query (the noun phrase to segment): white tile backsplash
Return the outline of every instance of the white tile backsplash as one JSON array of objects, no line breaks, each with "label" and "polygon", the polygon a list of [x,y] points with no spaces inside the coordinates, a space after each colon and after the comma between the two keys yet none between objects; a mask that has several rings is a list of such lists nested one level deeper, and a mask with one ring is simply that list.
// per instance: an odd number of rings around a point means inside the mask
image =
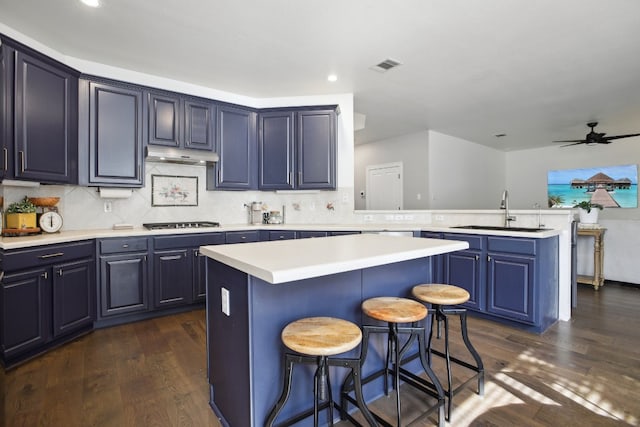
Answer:
[{"label": "white tile backsplash", "polygon": [[[4,196],[4,208],[10,203],[21,199],[26,195],[33,197],[60,197],[58,208],[64,220],[63,230],[81,230],[111,228],[115,223],[128,223],[138,226],[146,222],[201,221],[217,221],[223,224],[248,224],[248,211],[244,205],[256,201],[261,201],[271,210],[281,210],[285,206],[285,222],[289,224],[305,224],[312,223],[333,224],[354,222],[353,209],[352,188],[341,188],[335,191],[303,192],[288,192],[284,193],[251,191],[206,191],[206,167],[197,166],[157,163],[146,163],[145,187],[133,190],[130,199],[101,199],[97,188],[75,186],[43,185],[33,188],[6,186],[0,186],[0,194]],[[153,207],[151,199],[151,175],[155,175],[198,176],[198,206],[188,207]],[[104,204],[107,200],[111,201],[111,212],[104,212]],[[327,203],[333,203],[334,210],[326,209]],[[294,204],[298,204],[299,210],[294,209]]]}]

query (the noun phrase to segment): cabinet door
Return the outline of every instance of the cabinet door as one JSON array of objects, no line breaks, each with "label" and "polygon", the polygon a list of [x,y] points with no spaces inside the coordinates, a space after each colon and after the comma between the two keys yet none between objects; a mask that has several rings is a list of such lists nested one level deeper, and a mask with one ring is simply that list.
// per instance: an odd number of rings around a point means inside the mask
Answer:
[{"label": "cabinet door", "polygon": [[[433,262],[432,281],[435,283],[446,283],[444,280],[444,265],[445,255],[436,255],[431,257]],[[423,238],[442,239],[443,237],[442,233],[421,231],[421,237]]]},{"label": "cabinet door", "polygon": [[142,145],[142,125],[143,109],[142,105],[143,95],[140,89],[109,84],[90,82],[89,87],[88,113],[89,119],[89,166],[88,170],[89,184],[99,184],[124,187],[141,187],[144,179]]},{"label": "cabinet door", "polygon": [[287,231],[277,230],[275,231],[268,231],[268,235],[267,238],[269,241],[280,240],[291,240],[296,238],[296,232],[294,231]]},{"label": "cabinet door", "polygon": [[297,188],[302,189],[336,189],[335,159],[336,153],[336,112],[332,110],[319,110],[317,111],[304,111],[298,112],[297,145],[297,165],[298,169]]},{"label": "cabinet door", "polygon": [[[208,176],[208,189],[257,189],[256,180],[257,175],[256,160],[256,114],[248,110],[225,106],[218,106],[217,135],[216,140],[217,150],[220,160],[215,166],[209,169],[209,173],[215,169],[215,176]],[[212,178],[215,182],[215,187],[211,186]]]},{"label": "cabinet door", "polygon": [[122,255],[112,255],[100,257],[100,279],[101,317],[144,311],[148,310],[147,269],[147,254],[124,254]]},{"label": "cabinet door", "polygon": [[458,286],[467,290],[470,294],[470,298],[464,305],[465,307],[481,311],[485,310],[485,285],[484,276],[485,278],[484,260],[481,259],[482,253],[478,251],[470,250],[451,252],[444,255],[444,272],[443,283]]},{"label": "cabinet door", "polygon": [[96,304],[95,295],[95,263],[93,259],[55,265],[52,268],[53,316],[53,336],[55,337],[81,329],[92,324],[95,319],[95,308]]},{"label": "cabinet door", "polygon": [[321,231],[298,231],[297,234],[297,239],[310,238],[323,237],[327,237],[327,232]]},{"label": "cabinet door", "polygon": [[14,132],[15,138],[14,171],[16,178],[50,183],[77,184],[78,132],[78,84],[77,77],[62,69],[24,53],[16,51],[15,60]]},{"label": "cabinet door", "polygon": [[197,248],[191,250],[192,255],[193,289],[193,302],[200,302],[205,301],[206,295],[206,263],[207,257],[200,254],[199,249]]},{"label": "cabinet door", "polygon": [[189,258],[187,249],[182,249],[178,250],[157,252],[154,253],[154,304],[156,308],[185,304],[191,302],[192,288],[192,281],[191,262]]},{"label": "cabinet door", "polygon": [[2,150],[2,167],[0,171],[0,178],[9,177],[13,177],[14,172],[12,159],[13,153],[13,123],[11,119],[13,110],[13,49],[0,41],[0,147]]},{"label": "cabinet door", "polygon": [[5,275],[2,281],[0,300],[2,304],[2,314],[1,343],[5,359],[9,358],[39,346],[49,340],[50,335],[49,331],[50,323],[49,319],[51,302],[49,288],[50,279],[47,270],[40,269]]},{"label": "cabinet door", "polygon": [[181,101],[178,95],[162,94],[152,92],[148,94],[148,113],[149,117],[148,124],[148,143],[152,145],[160,145],[174,147],[179,147],[182,145],[181,136]]},{"label": "cabinet door", "polygon": [[534,280],[535,258],[496,253],[489,253],[488,262],[488,279],[487,312],[511,319],[531,323],[535,323],[534,308]]},{"label": "cabinet door", "polygon": [[295,185],[294,170],[294,112],[271,112],[259,114],[258,138],[259,188],[264,190],[283,189],[293,189]]},{"label": "cabinet door", "polygon": [[216,116],[216,108],[214,104],[209,102],[186,98],[184,101],[184,148],[207,150],[212,151],[214,148],[214,135]]}]

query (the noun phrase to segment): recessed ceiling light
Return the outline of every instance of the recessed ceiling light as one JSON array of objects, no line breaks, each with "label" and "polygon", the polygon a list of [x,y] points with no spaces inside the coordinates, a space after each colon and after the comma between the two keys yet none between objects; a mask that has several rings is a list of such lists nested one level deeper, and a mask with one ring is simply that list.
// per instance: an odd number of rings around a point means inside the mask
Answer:
[{"label": "recessed ceiling light", "polygon": [[96,8],[100,6],[100,0],[81,0],[82,3],[90,7],[92,7]]},{"label": "recessed ceiling light", "polygon": [[338,78],[337,75],[333,74],[329,74],[331,75],[328,75],[327,80],[330,82],[336,82]]}]

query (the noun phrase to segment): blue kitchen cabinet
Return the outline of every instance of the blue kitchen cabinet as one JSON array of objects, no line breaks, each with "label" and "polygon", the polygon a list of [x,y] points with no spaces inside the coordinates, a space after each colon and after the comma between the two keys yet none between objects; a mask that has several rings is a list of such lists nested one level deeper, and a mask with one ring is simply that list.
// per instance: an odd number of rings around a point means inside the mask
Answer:
[{"label": "blue kitchen cabinet", "polygon": [[448,234],[444,233],[443,238],[449,240],[459,240],[469,242],[469,250],[458,251],[443,255],[443,283],[450,284],[464,288],[469,292],[470,296],[469,300],[463,306],[483,312],[486,308],[486,287],[485,283],[486,269],[486,238],[480,236],[456,234],[452,233]]},{"label": "blue kitchen cabinet", "polygon": [[297,234],[297,239],[310,238],[323,237],[327,237],[327,232],[325,231],[298,231]]},{"label": "blue kitchen cabinet", "polygon": [[148,144],[182,148],[213,151],[214,147],[215,114],[216,108],[213,101],[187,96],[176,93],[156,91],[149,91],[146,96],[148,119]]},{"label": "blue kitchen cabinet", "polygon": [[246,190],[257,189],[257,146],[256,139],[257,133],[256,112],[247,108],[223,105],[218,105],[217,112],[216,151],[219,156],[219,161],[214,165],[207,167],[207,190],[221,189],[236,190]]},{"label": "blue kitchen cabinet", "polygon": [[2,37],[2,87],[0,96],[2,102],[3,172],[4,177],[20,180],[54,184],[77,184],[78,177],[78,72],[64,65],[9,39]]},{"label": "blue kitchen cabinet", "polygon": [[92,186],[127,187],[139,188],[143,186],[144,179],[143,136],[143,90],[139,87],[118,82],[96,79],[88,80],[82,79],[80,83],[80,136],[80,184]]},{"label": "blue kitchen cabinet", "polygon": [[13,53],[15,51],[0,38],[0,141],[2,152],[2,167],[0,171],[0,178],[11,178],[14,174],[13,162],[9,160],[13,155],[13,122],[12,118],[13,106]]},{"label": "blue kitchen cabinet", "polygon": [[2,261],[3,276],[0,285],[0,345],[3,363],[7,367],[68,341],[92,329],[95,318],[96,300],[94,242],[91,240],[78,242],[4,251]]},{"label": "blue kitchen cabinet", "polygon": [[225,244],[225,233],[206,233],[198,234],[159,236],[153,238],[154,257],[153,264],[154,302],[155,308],[159,308],[175,306],[182,306],[194,303],[204,302],[206,294],[206,257],[202,257],[199,252],[199,246]]},{"label": "blue kitchen cabinet", "polygon": [[288,230],[265,230],[265,236],[260,240],[266,240],[270,241],[279,240],[291,240],[296,238],[296,232]]},{"label": "blue kitchen cabinet", "polygon": [[335,170],[337,115],[337,106],[316,108],[268,110],[259,114],[258,143],[259,188],[263,190],[294,189],[335,189]]},{"label": "blue kitchen cabinet", "polygon": [[[558,319],[558,267],[557,263],[558,243],[557,237],[534,239],[516,237],[451,233],[442,233],[442,239],[468,241],[470,249],[443,254],[442,280],[436,281],[463,287],[470,293],[470,299],[464,306],[482,316],[512,324],[534,332],[542,332]],[[427,235],[424,231],[421,236],[437,238],[438,234]],[[437,266],[433,275],[437,277]]]},{"label": "blue kitchen cabinet", "polygon": [[[432,270],[433,283],[443,283],[444,277],[444,255],[436,255],[431,257],[433,272]],[[421,238],[443,239],[443,233],[438,232],[434,232],[423,231],[419,233]]]},{"label": "blue kitchen cabinet", "polygon": [[337,129],[337,108],[335,109],[301,111],[297,112],[297,158],[298,174],[297,189],[336,189],[336,151]]},{"label": "blue kitchen cabinet", "polygon": [[137,237],[133,238],[121,238],[99,239],[98,244],[100,269],[99,278],[99,289],[100,307],[99,320],[106,318],[144,312],[148,311],[150,307],[148,268],[149,243],[147,237]]}]

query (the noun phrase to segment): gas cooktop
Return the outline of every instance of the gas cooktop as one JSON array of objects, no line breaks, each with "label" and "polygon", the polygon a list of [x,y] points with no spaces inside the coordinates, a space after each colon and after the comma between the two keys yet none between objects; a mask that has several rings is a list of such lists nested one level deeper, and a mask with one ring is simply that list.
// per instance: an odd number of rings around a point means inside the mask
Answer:
[{"label": "gas cooktop", "polygon": [[216,222],[200,221],[193,221],[189,222],[176,222],[154,223],[146,223],[142,225],[149,230],[176,229],[183,229],[204,228],[219,227],[220,223]]}]

